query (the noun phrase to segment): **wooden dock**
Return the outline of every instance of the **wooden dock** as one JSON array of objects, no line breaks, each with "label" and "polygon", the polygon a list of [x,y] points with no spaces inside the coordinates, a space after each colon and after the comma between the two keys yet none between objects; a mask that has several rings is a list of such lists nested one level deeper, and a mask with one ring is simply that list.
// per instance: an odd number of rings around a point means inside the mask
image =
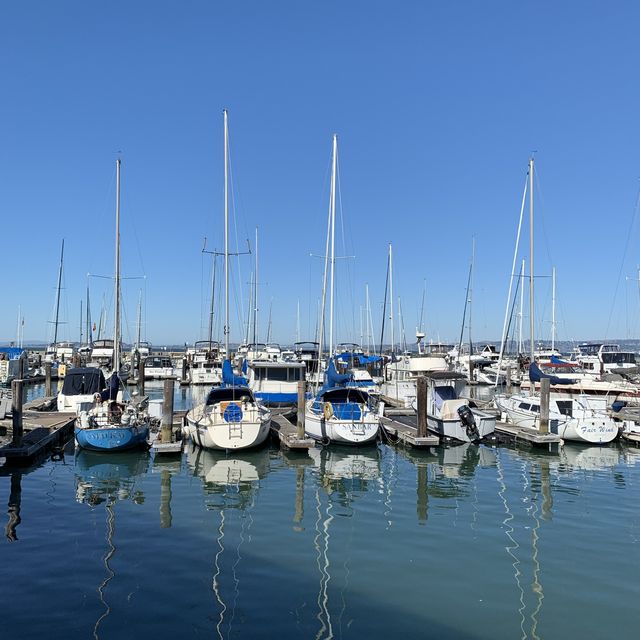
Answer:
[{"label": "wooden dock", "polygon": [[401,443],[420,448],[437,446],[439,443],[439,439],[436,435],[428,434],[425,436],[418,436],[417,421],[417,416],[405,412],[391,416],[385,416],[381,417],[381,426],[385,433]]},{"label": "wooden dock", "polygon": [[7,464],[23,464],[54,447],[63,445],[73,434],[73,429],[76,416],[75,413],[65,413],[54,411],[37,411],[24,409],[23,416],[23,423],[24,435],[19,443],[13,442],[13,431],[12,420],[5,418],[0,420],[0,458],[6,459]]},{"label": "wooden dock", "polygon": [[287,449],[309,449],[315,447],[315,441],[311,438],[299,438],[297,427],[292,423],[282,414],[273,414],[271,420],[271,432],[279,438],[279,442]]},{"label": "wooden dock", "polygon": [[182,453],[183,449],[184,440],[182,436],[182,430],[187,411],[181,411],[173,412],[171,435],[171,440],[166,442],[162,441],[161,436],[161,431],[154,431],[150,433],[150,445],[152,453],[163,455],[178,455]]},{"label": "wooden dock", "polygon": [[564,440],[556,434],[549,433],[547,434],[542,434],[535,431],[500,421],[496,421],[496,433],[500,436],[504,437],[516,443],[525,442],[529,445],[547,447],[550,452],[558,452]]}]

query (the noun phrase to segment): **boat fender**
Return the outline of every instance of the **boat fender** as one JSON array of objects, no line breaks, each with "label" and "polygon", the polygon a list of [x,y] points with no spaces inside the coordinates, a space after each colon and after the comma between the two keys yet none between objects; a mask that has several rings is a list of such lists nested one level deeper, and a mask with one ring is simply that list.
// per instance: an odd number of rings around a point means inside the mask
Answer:
[{"label": "boat fender", "polygon": [[332,405],[330,402],[325,402],[323,406],[323,412],[325,420],[329,420],[333,415],[334,413]]},{"label": "boat fender", "polygon": [[465,427],[467,435],[471,441],[479,440],[479,433],[473,413],[468,404],[458,407],[457,412],[460,418],[462,425]]}]

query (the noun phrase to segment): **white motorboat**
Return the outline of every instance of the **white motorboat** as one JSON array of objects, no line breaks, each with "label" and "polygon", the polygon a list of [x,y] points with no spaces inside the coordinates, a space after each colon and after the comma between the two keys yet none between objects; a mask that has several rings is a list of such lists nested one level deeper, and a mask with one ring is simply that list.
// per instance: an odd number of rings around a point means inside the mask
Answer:
[{"label": "white motorboat", "polygon": [[[463,373],[451,371],[430,371],[423,374],[427,381],[426,408],[427,428],[432,432],[441,437],[459,442],[478,442],[494,434],[496,420],[495,416],[472,406],[470,400],[460,397],[460,393],[466,382],[466,377]],[[416,398],[412,406],[417,411],[420,398]]]}]

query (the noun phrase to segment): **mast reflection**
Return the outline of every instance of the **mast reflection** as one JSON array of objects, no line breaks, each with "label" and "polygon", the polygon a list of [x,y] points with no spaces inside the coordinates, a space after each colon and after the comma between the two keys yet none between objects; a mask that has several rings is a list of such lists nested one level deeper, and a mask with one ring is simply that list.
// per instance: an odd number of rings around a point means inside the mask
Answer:
[{"label": "mast reflection", "polygon": [[95,508],[104,503],[106,512],[105,533],[106,548],[102,560],[105,570],[105,577],[97,587],[98,598],[104,609],[94,625],[94,639],[98,639],[101,624],[111,612],[111,607],[106,598],[106,591],[109,583],[116,575],[110,563],[117,550],[115,542],[116,525],[115,506],[118,501],[130,500],[136,504],[142,504],[144,500],[144,493],[136,487],[137,478],[146,473],[149,465],[149,456],[147,452],[98,453],[80,449],[75,456],[75,477],[76,501]]}]

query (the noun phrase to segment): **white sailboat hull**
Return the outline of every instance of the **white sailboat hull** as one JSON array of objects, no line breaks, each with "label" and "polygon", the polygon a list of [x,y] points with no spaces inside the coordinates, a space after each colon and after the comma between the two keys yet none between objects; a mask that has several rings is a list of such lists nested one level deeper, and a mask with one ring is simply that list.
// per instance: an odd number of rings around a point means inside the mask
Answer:
[{"label": "white sailboat hull", "polygon": [[[558,435],[565,440],[598,444],[603,444],[613,441],[619,434],[618,423],[605,414],[592,411],[583,411],[576,415],[570,416],[553,411],[549,411],[549,432]],[[517,426],[539,432],[540,422],[539,412],[523,409],[519,407],[522,402],[526,403],[528,397],[524,396],[522,398],[514,397],[508,398],[496,397],[495,402],[497,406],[506,416],[509,422]]]},{"label": "white sailboat hull", "polygon": [[378,416],[369,410],[362,408],[362,420],[342,420],[333,415],[327,419],[322,412],[315,412],[312,407],[314,400],[307,402],[305,413],[305,431],[308,436],[318,441],[328,441],[338,444],[358,445],[374,441],[378,435],[379,423]]},{"label": "white sailboat hull", "polygon": [[187,423],[186,431],[188,436],[197,445],[206,449],[219,450],[233,450],[246,449],[258,446],[265,442],[270,433],[271,413],[261,408],[244,408],[242,421],[236,422],[226,422],[215,407],[200,404],[187,413],[186,419]]}]

